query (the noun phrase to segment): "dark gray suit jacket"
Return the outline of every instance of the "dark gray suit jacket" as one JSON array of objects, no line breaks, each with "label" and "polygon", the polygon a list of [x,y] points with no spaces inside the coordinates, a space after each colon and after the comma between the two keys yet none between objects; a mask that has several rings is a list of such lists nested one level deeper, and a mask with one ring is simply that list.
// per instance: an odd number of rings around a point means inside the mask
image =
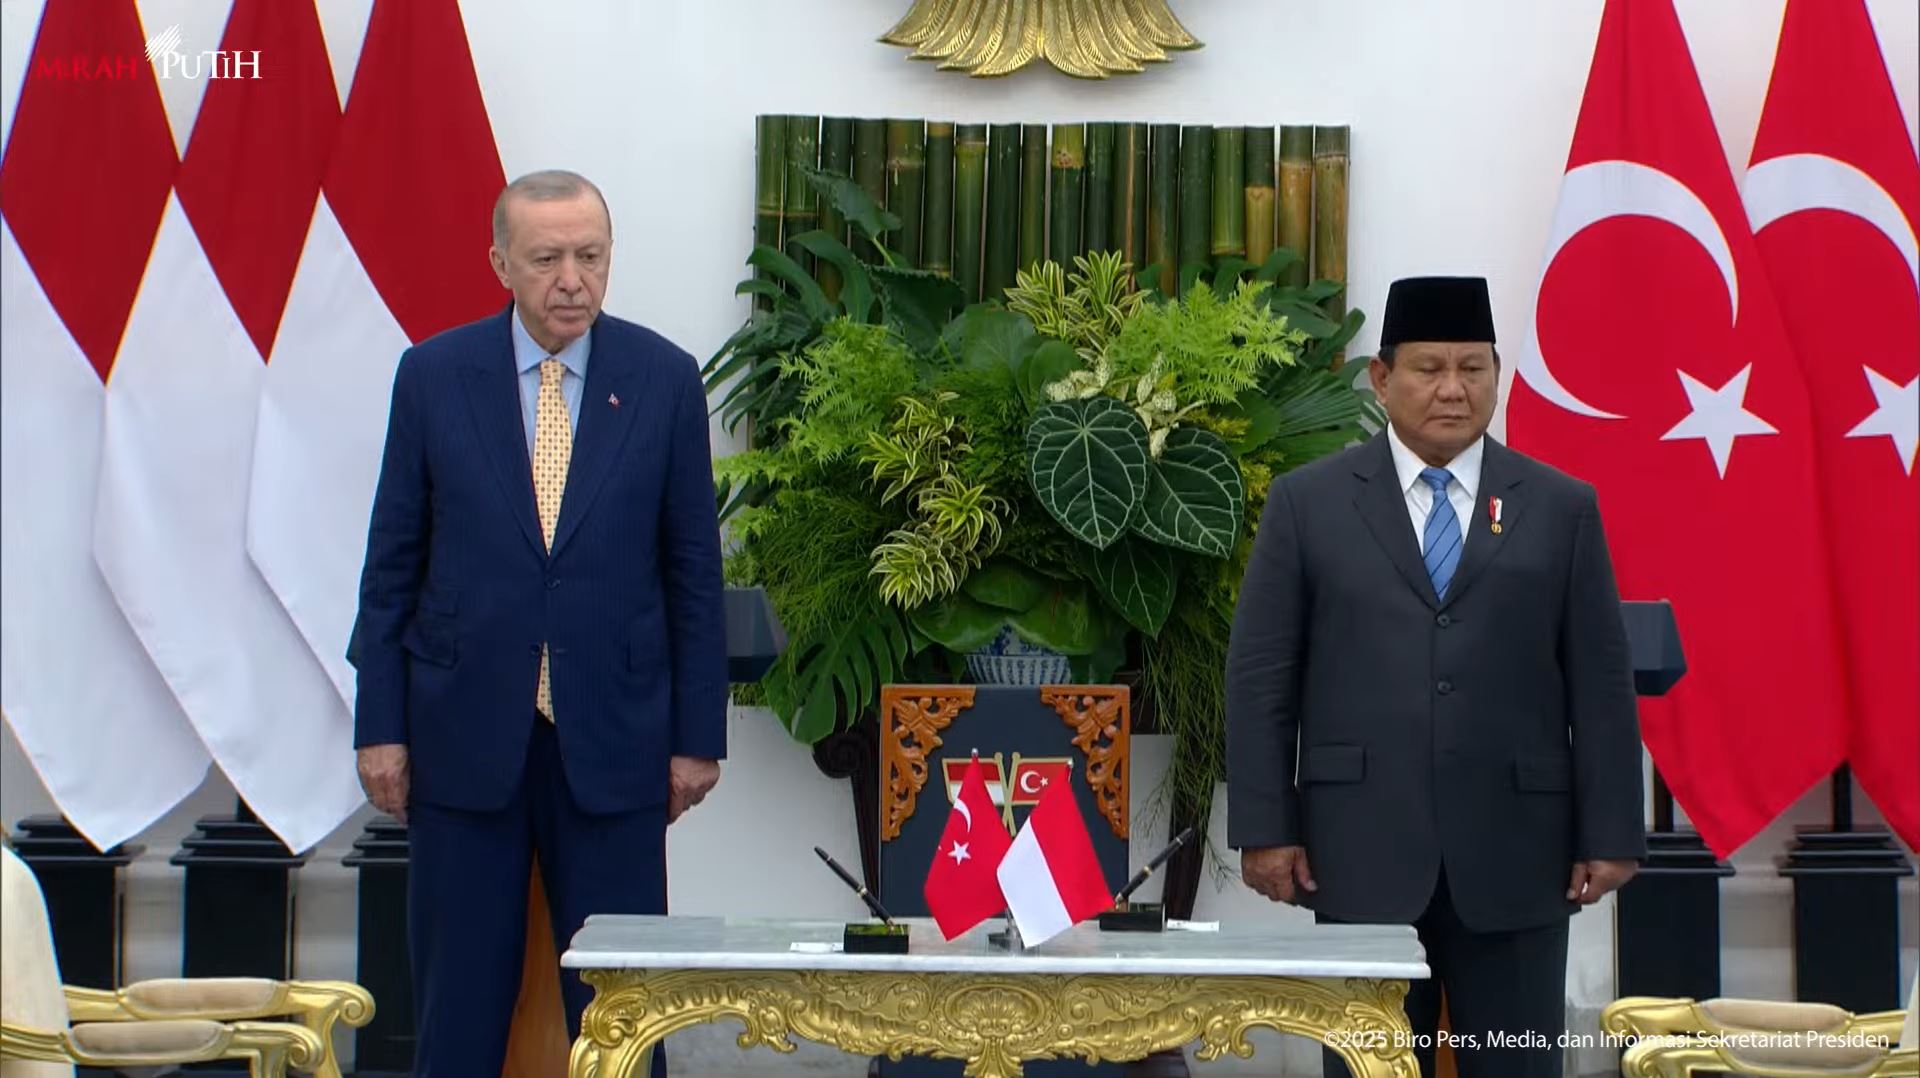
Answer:
[{"label": "dark gray suit jacket", "polygon": [[[1617,591],[1593,488],[1488,439],[1463,555],[1444,603],[1434,596],[1384,435],[1283,476],[1270,489],[1237,607],[1228,665],[1228,839],[1235,849],[1304,844],[1319,890],[1303,903],[1340,920],[1411,923],[1424,911],[1443,865],[1459,917],[1475,931],[1500,931],[1550,923],[1577,908],[1564,898],[1574,860],[1643,857],[1643,787],[1635,695]],[[1502,498],[1502,533],[1490,533],[1488,502]]]}]

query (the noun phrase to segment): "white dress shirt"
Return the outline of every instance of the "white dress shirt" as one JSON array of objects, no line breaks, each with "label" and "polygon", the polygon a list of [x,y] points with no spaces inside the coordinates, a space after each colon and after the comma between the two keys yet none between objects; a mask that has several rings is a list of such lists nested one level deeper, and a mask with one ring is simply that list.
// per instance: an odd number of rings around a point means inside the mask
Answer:
[{"label": "white dress shirt", "polygon": [[[1429,465],[1403,443],[1389,422],[1387,434],[1396,474],[1406,502],[1418,549],[1423,541],[1427,518],[1432,508],[1433,489],[1420,475]],[[1484,435],[1444,466],[1452,477],[1447,486],[1448,501],[1458,516],[1463,552],[1469,531],[1480,479],[1485,440]]]}]

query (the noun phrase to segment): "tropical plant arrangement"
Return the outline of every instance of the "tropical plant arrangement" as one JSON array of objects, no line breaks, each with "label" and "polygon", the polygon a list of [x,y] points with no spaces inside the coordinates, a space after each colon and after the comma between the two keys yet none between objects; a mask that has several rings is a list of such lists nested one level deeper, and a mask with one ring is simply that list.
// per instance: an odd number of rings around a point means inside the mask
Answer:
[{"label": "tropical plant arrangement", "polygon": [[[1158,292],[1159,267],[1134,268],[1112,251],[1032,264],[1000,298],[969,305],[961,288],[940,272],[903,268],[886,242],[900,224],[851,179],[807,169],[824,206],[848,222],[870,263],[826,231],[794,235],[784,251],[757,244],[747,262],[758,272],[737,289],[757,296],[756,311],[705,367],[708,389],[726,429],[749,434],[751,447],[716,464],[730,584],[763,586],[790,639],[787,650],[757,688],[794,738],[812,745],[872,711],[886,682],[979,680],[993,655],[1036,652],[1058,665],[1053,681],[1102,683],[1127,670],[1157,729],[1177,739],[1170,791],[1185,820],[1203,819],[1224,766],[1224,671],[1235,598],[1271,478],[1361,438],[1373,407],[1332,360],[1361,323],[1357,310],[1336,324],[1317,307],[1338,284],[1277,284],[1298,256],[1278,248],[1258,267],[1239,259],[1185,268],[1178,300]],[[837,296],[830,296],[798,259],[807,255],[838,270]]]}]

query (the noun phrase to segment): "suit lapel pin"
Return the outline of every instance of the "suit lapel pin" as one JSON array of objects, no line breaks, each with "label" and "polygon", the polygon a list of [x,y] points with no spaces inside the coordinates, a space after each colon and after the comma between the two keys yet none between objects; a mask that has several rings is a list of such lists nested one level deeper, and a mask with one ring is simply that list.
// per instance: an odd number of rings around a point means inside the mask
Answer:
[{"label": "suit lapel pin", "polygon": [[1503,506],[1502,499],[1495,497],[1489,499],[1488,508],[1490,523],[1490,533],[1497,535],[1502,533],[1502,512]]},{"label": "suit lapel pin", "polygon": [[608,398],[608,403],[613,407],[617,409],[620,405],[620,400],[616,394],[610,394]]}]

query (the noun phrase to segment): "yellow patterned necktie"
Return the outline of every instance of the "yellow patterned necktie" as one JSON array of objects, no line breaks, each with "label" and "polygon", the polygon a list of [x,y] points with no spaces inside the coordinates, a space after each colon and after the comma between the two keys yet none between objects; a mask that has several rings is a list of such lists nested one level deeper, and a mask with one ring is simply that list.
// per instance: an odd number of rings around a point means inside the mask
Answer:
[{"label": "yellow patterned necktie", "polygon": [[[541,362],[533,461],[533,475],[538,515],[546,547],[551,551],[570,463],[572,444],[571,422],[561,388],[564,365],[560,360],[550,357]],[[553,722],[548,647],[543,643],[537,692],[536,707],[541,715]]]}]

